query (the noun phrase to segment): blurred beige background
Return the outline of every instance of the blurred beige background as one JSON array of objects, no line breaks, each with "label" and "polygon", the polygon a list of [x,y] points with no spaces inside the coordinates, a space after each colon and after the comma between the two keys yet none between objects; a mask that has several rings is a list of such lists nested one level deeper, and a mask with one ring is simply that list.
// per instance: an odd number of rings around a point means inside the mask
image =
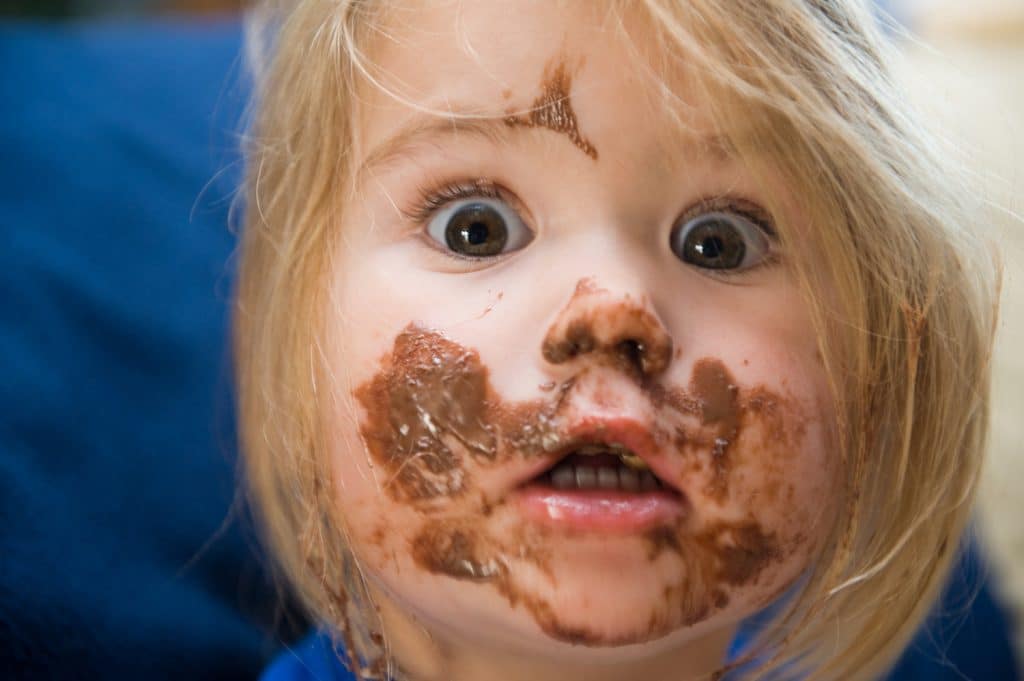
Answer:
[{"label": "blurred beige background", "polygon": [[991,555],[999,590],[1009,603],[1015,617],[1018,660],[1024,660],[1024,530],[1024,282],[1024,0],[911,0],[893,8],[903,12],[924,44],[904,43],[904,61],[899,68],[918,106],[935,117],[981,177],[990,206],[977,218],[989,224],[1004,259],[1005,273],[1001,317],[994,367],[993,445],[978,500],[981,536]]}]

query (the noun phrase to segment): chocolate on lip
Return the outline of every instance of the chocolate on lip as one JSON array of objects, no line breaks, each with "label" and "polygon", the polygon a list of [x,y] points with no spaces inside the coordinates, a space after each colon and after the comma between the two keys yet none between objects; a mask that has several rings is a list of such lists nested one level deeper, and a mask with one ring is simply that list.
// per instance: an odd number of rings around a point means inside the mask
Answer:
[{"label": "chocolate on lip", "polygon": [[608,453],[618,458],[620,462],[629,467],[638,470],[649,470],[649,466],[644,462],[644,460],[627,447],[617,442],[606,444],[585,445],[576,451],[577,455],[588,456]]},{"label": "chocolate on lip", "polygon": [[624,465],[641,470],[650,470],[642,458],[626,446],[619,442],[598,440],[590,438],[572,439],[560,448],[545,470],[549,470],[570,456],[575,455],[585,457],[606,454],[616,457]]},{"label": "chocolate on lip", "polygon": [[625,449],[642,462],[645,468],[650,470],[659,480],[672,490],[682,492],[665,467],[656,438],[649,428],[637,420],[627,417],[606,416],[599,418],[583,418],[568,429],[573,441],[582,442],[588,441],[600,444],[614,444]]}]

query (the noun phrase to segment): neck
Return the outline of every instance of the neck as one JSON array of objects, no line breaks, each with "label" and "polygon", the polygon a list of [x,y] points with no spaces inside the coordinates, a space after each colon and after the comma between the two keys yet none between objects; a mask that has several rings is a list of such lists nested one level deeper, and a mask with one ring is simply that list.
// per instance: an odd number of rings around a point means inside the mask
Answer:
[{"label": "neck", "polygon": [[709,681],[723,665],[729,644],[735,633],[735,627],[726,627],[701,635],[670,649],[659,649],[647,655],[633,655],[625,659],[606,654],[611,649],[602,649],[589,660],[578,647],[563,658],[517,651],[501,645],[489,645],[477,639],[470,641],[449,632],[440,632],[415,621],[386,599],[378,600],[391,654],[403,673],[396,678],[405,681],[540,681]]}]

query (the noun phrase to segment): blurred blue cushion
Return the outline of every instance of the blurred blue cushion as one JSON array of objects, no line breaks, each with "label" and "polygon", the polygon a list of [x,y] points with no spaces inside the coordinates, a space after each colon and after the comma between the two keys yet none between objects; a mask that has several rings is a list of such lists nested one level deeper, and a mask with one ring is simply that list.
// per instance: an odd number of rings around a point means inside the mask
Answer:
[{"label": "blurred blue cushion", "polygon": [[1007,613],[999,602],[993,580],[978,540],[970,536],[949,578],[942,598],[888,677],[888,681],[1013,681],[1020,678],[1020,669],[1011,638],[1012,624]]},{"label": "blurred blue cushion", "polygon": [[239,176],[237,131],[247,89],[239,76],[240,29],[236,22],[214,24],[61,26],[0,24],[0,444],[0,678],[253,678],[276,646],[267,632],[274,614],[274,595],[235,510],[235,458],[226,334],[234,239],[228,228],[228,211]]}]

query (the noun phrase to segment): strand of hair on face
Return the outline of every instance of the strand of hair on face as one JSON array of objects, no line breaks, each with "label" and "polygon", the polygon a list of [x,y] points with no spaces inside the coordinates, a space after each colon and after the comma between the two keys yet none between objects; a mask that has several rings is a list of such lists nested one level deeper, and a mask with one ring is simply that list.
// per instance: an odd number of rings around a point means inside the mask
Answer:
[{"label": "strand of hair on face", "polygon": [[349,599],[341,584],[330,573],[327,556],[324,550],[323,524],[318,522],[321,518],[320,505],[325,495],[321,478],[314,469],[311,476],[314,503],[310,506],[306,521],[306,526],[300,537],[300,550],[305,559],[306,566],[312,573],[314,580],[326,596],[326,600],[322,605],[326,610],[332,624],[330,628],[331,638],[335,639],[336,633],[341,635],[349,669],[356,673],[360,668],[350,628],[347,612]]}]

